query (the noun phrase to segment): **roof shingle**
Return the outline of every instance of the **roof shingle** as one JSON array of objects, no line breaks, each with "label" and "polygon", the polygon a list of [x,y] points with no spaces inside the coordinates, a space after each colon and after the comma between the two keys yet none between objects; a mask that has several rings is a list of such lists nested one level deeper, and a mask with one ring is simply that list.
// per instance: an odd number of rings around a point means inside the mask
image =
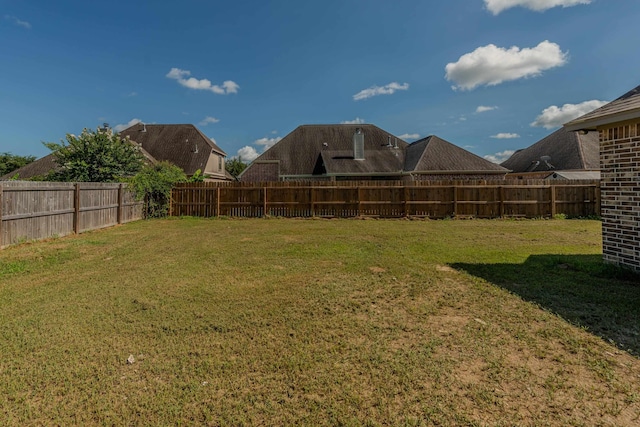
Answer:
[{"label": "roof shingle", "polygon": [[204,171],[212,151],[226,157],[226,153],[218,147],[216,143],[191,124],[153,124],[149,125],[138,123],[120,132],[121,137],[129,136],[130,140],[139,144],[158,161],[168,161],[183,169],[187,175],[193,175],[198,170]]},{"label": "roof shingle", "polygon": [[599,145],[597,133],[580,134],[579,132],[569,131],[565,128],[561,128],[527,148],[518,151],[500,165],[517,173],[556,170],[599,170]]}]

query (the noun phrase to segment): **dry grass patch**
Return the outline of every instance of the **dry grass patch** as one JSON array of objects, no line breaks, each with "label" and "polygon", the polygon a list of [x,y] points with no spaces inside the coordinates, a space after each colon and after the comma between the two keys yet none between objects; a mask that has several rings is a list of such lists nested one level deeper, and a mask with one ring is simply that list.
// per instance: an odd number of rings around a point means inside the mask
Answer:
[{"label": "dry grass patch", "polygon": [[[0,340],[2,348],[0,363],[0,410],[6,424],[156,425],[193,424],[216,425],[638,425],[640,421],[640,362],[636,356],[640,295],[634,278],[599,264],[600,223],[593,221],[362,221],[220,220],[176,219],[142,222],[78,236],[10,248],[0,253]],[[599,297],[603,289],[611,289],[619,299]]]}]

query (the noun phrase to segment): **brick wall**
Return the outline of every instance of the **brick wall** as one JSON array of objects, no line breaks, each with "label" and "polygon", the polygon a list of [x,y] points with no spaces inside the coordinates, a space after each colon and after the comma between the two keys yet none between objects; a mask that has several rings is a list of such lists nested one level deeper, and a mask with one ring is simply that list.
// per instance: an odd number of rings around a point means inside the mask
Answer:
[{"label": "brick wall", "polygon": [[242,174],[240,180],[243,182],[256,182],[279,181],[280,177],[279,172],[279,164],[276,162],[252,162]]},{"label": "brick wall", "polygon": [[603,255],[604,261],[627,267],[640,272],[640,121],[624,123],[599,128],[600,145],[602,221],[603,241]]}]

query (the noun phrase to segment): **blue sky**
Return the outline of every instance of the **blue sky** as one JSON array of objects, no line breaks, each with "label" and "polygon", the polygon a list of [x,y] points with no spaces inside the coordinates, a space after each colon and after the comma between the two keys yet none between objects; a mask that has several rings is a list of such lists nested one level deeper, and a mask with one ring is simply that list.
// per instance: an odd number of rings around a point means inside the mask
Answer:
[{"label": "blue sky", "polygon": [[0,152],[41,156],[49,154],[42,142],[59,142],[68,133],[79,133],[84,127],[93,129],[105,122],[120,129],[137,120],[147,123],[193,123],[232,157],[239,153],[248,161],[301,124],[369,122],[408,141],[434,134],[481,156],[496,159],[533,144],[569,120],[623,94],[639,84],[640,0],[419,0],[225,1],[183,0],[179,2],[140,1],[0,0]]}]

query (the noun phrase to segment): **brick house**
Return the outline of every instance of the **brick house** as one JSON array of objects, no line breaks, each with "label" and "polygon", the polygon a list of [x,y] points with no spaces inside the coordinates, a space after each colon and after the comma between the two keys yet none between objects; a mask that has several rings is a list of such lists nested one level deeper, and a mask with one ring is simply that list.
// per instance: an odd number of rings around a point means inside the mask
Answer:
[{"label": "brick house", "polygon": [[599,108],[564,125],[568,131],[590,132],[594,131],[598,133],[600,144],[601,190],[602,212],[603,256],[604,261],[640,272],[640,85],[614,101]]},{"label": "brick house", "polygon": [[410,144],[374,125],[368,124],[337,124],[333,125],[301,125],[252,162],[238,178],[245,182],[270,181],[289,181],[394,180],[484,179],[503,179],[508,170],[436,136],[430,136]]}]

